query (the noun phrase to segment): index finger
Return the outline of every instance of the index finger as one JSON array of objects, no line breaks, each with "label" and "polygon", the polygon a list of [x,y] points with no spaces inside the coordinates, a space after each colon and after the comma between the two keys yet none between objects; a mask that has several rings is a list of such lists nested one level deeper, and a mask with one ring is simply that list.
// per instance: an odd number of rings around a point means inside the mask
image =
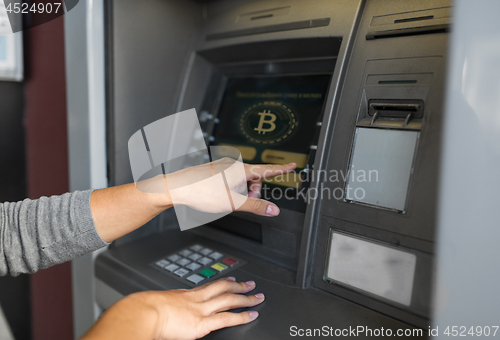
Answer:
[{"label": "index finger", "polygon": [[247,181],[251,180],[258,179],[266,178],[288,173],[292,171],[297,167],[297,163],[291,163],[287,164],[245,164],[245,169],[246,173]]}]

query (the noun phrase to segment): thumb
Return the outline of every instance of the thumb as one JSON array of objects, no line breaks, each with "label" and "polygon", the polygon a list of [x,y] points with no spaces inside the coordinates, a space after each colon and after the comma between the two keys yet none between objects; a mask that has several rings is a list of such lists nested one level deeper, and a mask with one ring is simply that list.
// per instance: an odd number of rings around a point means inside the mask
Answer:
[{"label": "thumb", "polygon": [[239,211],[248,212],[263,216],[270,216],[270,217],[279,215],[280,209],[274,204],[265,200],[251,197],[248,197],[244,203],[236,210]]}]

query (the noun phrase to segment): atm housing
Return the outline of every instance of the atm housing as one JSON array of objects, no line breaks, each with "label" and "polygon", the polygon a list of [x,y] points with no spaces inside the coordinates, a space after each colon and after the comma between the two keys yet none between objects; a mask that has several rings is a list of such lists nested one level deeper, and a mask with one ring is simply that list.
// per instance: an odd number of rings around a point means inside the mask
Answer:
[{"label": "atm housing", "polygon": [[[320,328],[325,325],[337,328],[362,325],[373,328],[427,328],[429,321],[434,245],[437,181],[444,74],[450,12],[448,1],[293,1],[146,1],[109,1],[106,10],[107,95],[109,180],[112,186],[132,181],[126,146],[129,137],[142,127],[169,114],[196,107],[207,144],[214,143],[212,132],[217,123],[217,112],[227,79],[236,76],[268,76],[332,74],[308,160],[312,170],[349,174],[360,168],[384,168],[377,183],[362,183],[350,176],[344,181],[313,179],[306,184],[310,189],[344,193],[334,199],[318,199],[302,204],[280,200],[281,214],[273,219],[236,212],[214,224],[180,232],[173,211],[167,211],[137,231],[116,241],[96,259],[95,272],[97,303],[105,309],[123,295],[143,290],[188,288],[186,284],[150,265],[160,258],[195,244],[200,244],[244,260],[245,264],[229,272],[239,280],[254,279],[268,300],[256,309],[262,314],[256,323],[214,332],[208,338],[288,338],[292,324],[300,328]],[[342,239],[360,250],[366,246],[383,256],[396,253],[396,261],[407,259],[413,264],[390,273],[404,277],[400,291],[386,293],[382,283],[365,286],[349,276],[364,274],[346,272],[337,248]],[[365,198],[353,195],[353,187],[363,187]]]}]

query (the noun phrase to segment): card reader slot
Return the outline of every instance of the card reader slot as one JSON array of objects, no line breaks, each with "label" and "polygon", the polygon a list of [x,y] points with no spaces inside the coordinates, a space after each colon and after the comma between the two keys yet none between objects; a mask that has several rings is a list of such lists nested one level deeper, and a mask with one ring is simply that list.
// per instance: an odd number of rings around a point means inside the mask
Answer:
[{"label": "card reader slot", "polygon": [[423,118],[423,101],[419,100],[397,101],[387,101],[371,100],[369,104],[368,116],[373,116],[378,113],[379,118],[385,117],[392,118],[406,118],[410,112],[413,118]]},{"label": "card reader slot", "polygon": [[413,22],[418,21],[429,20],[434,19],[434,15],[427,15],[429,16],[424,16],[405,18],[393,20],[395,24],[400,23]]},{"label": "card reader slot", "polygon": [[372,127],[419,130],[421,128],[421,124],[424,112],[424,104],[423,100],[375,99],[377,100],[370,100],[368,104],[368,109],[365,116],[358,122],[357,126]]},{"label": "card reader slot", "polygon": [[379,31],[373,31],[366,34],[366,40],[373,40],[378,39],[399,37],[428,34],[443,33],[449,32],[450,24],[439,24],[437,25],[432,25],[406,28],[389,30]]}]

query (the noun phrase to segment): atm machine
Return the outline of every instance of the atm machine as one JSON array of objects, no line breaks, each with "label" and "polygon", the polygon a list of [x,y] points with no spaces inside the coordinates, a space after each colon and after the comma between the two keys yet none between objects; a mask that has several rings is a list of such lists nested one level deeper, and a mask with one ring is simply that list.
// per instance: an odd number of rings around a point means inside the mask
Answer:
[{"label": "atm machine", "polygon": [[116,241],[95,260],[96,301],[104,310],[122,296],[142,290],[188,288],[230,275],[240,280],[254,279],[267,300],[256,308],[261,316],[253,323],[210,333],[209,339],[285,339],[299,332],[326,326],[342,330],[363,326],[371,329],[406,330],[408,338],[427,336],[433,276],[437,182],[444,74],[450,15],[449,1],[385,1],[339,0],[223,1],[124,0],[107,2],[105,10],[106,96],[108,177],[111,186],[132,182],[126,141],[139,129],[165,116],[195,107],[207,145],[237,147],[246,163],[298,163],[295,176],[265,182],[263,196],[279,204],[282,213],[273,219],[237,212],[203,226],[181,232],[172,210],[164,213],[139,230]]}]

